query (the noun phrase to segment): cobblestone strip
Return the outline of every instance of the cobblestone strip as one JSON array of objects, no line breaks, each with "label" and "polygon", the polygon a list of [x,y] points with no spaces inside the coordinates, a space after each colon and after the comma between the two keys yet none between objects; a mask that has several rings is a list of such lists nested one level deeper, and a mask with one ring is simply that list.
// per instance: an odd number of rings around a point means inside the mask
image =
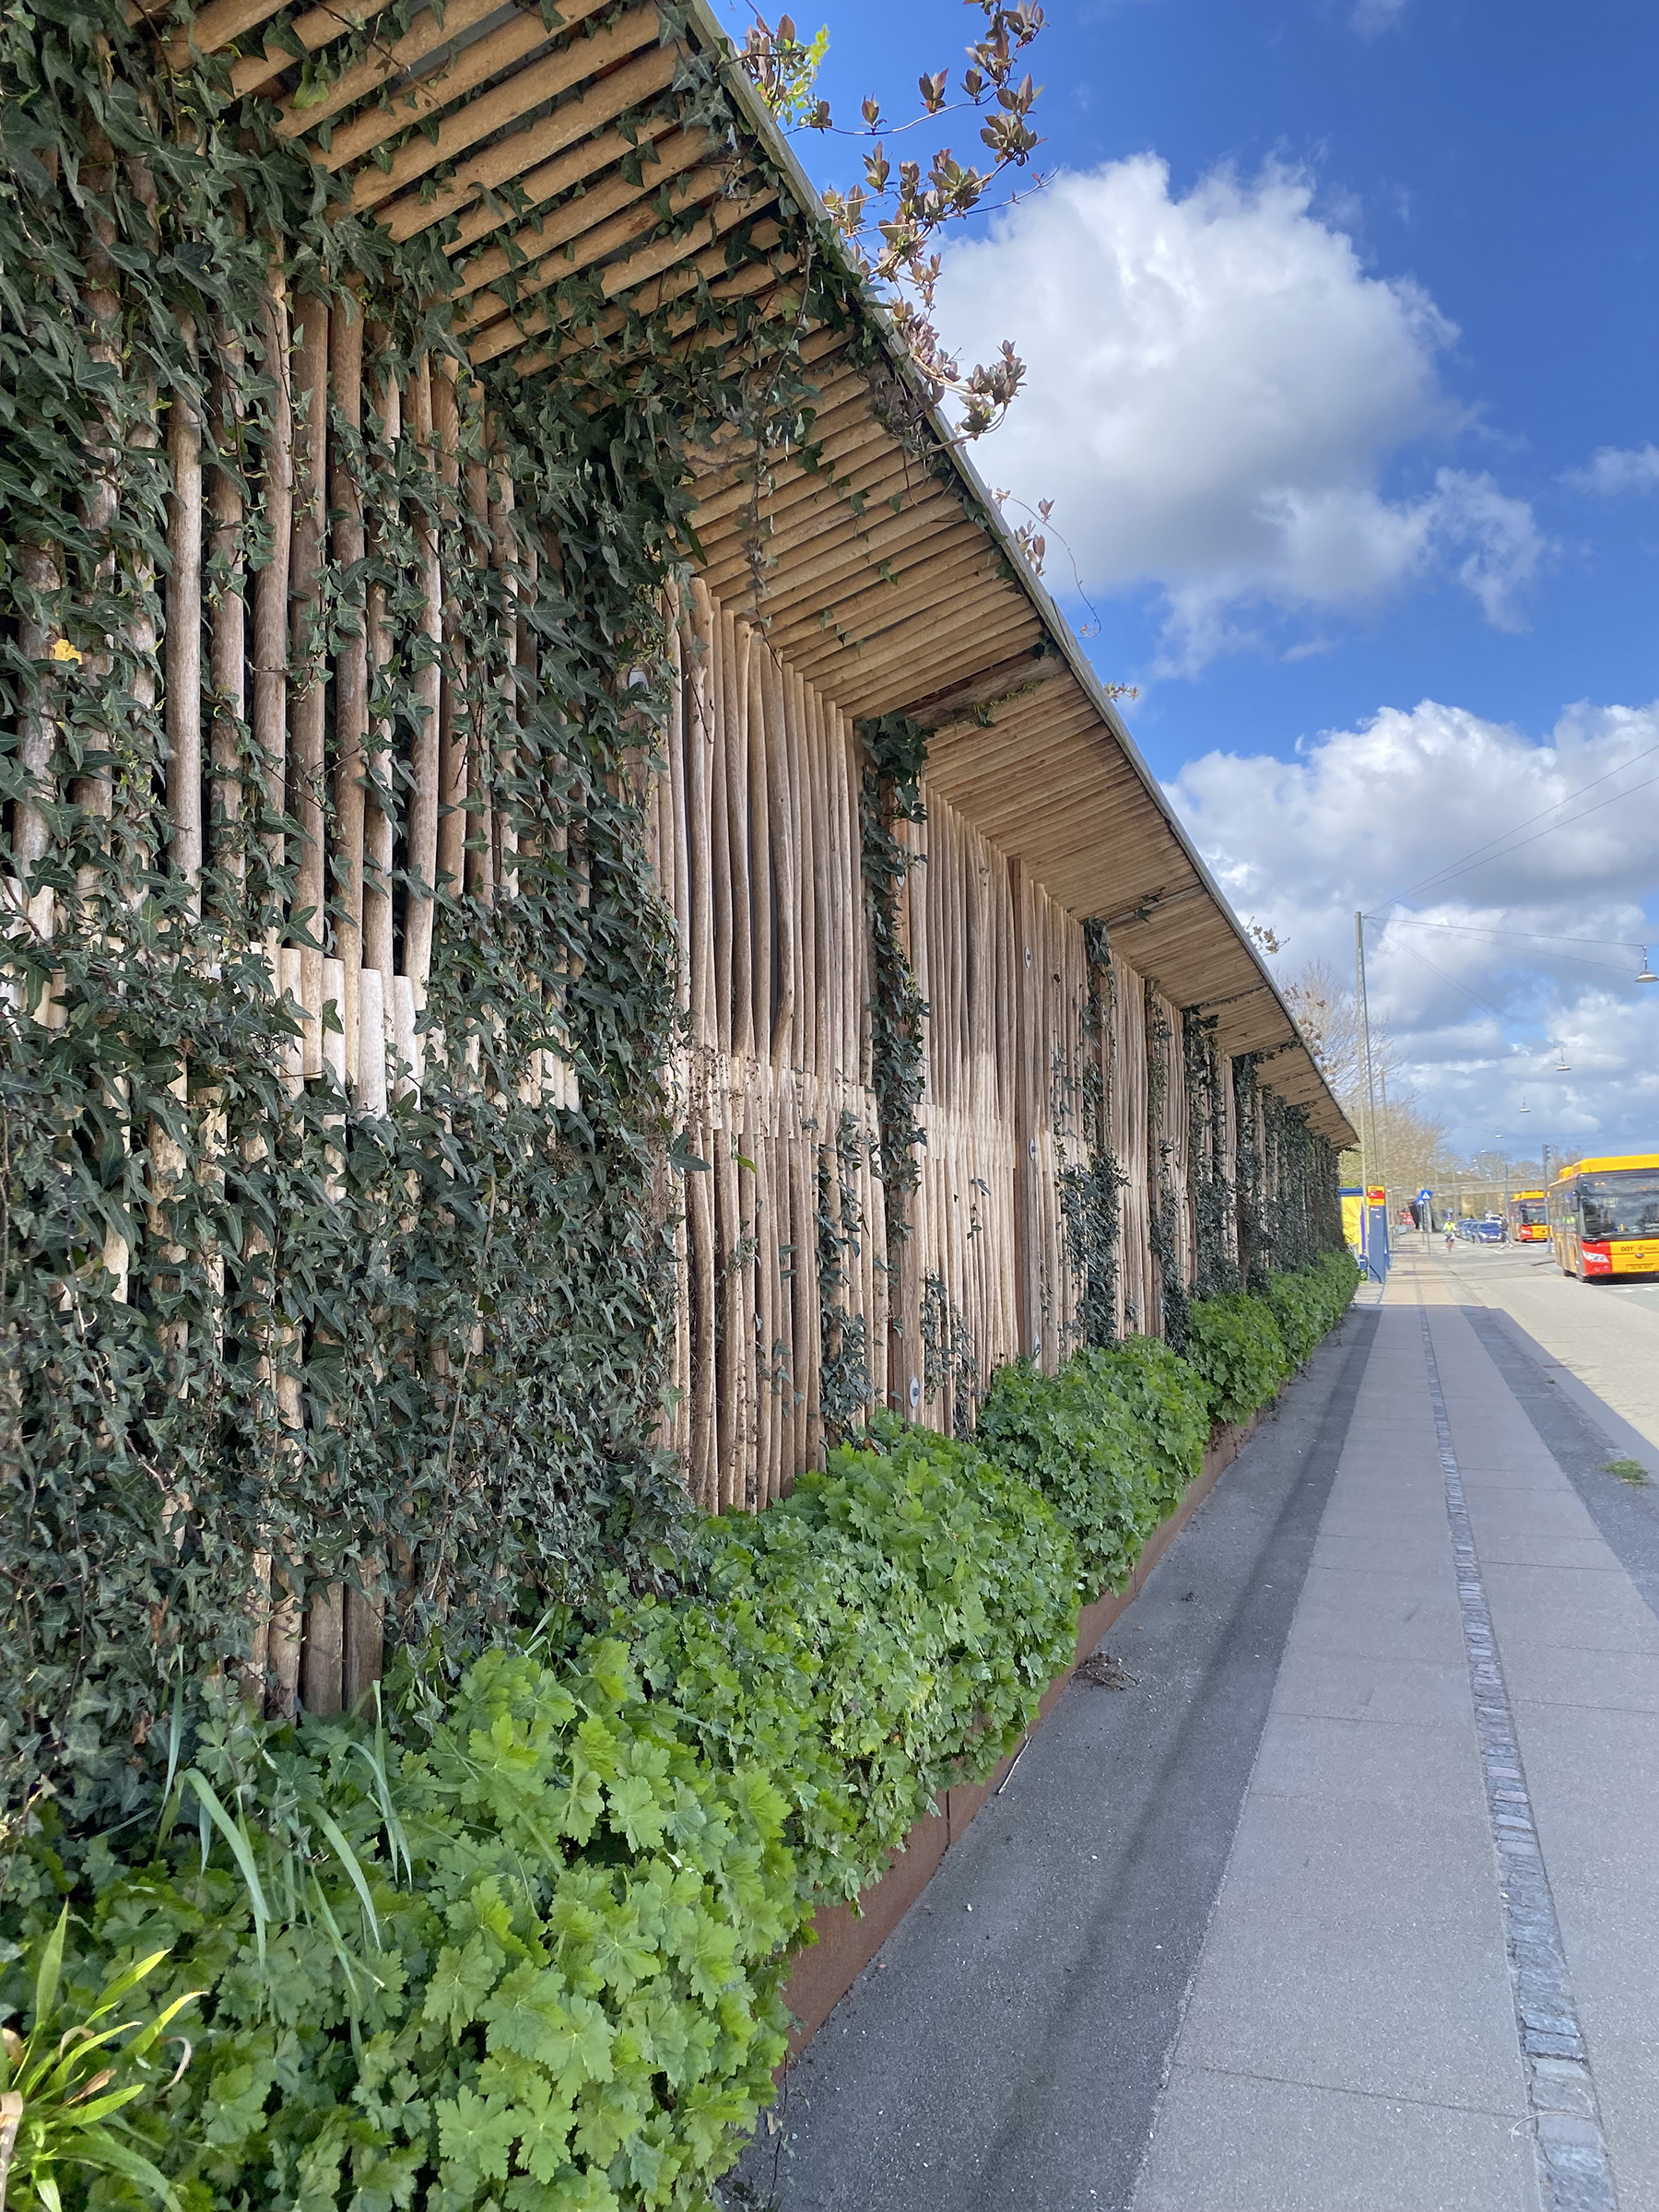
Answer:
[{"label": "cobblestone strip", "polygon": [[1488,1811],[1499,1865],[1508,1953],[1543,2212],[1617,2212],[1617,2194],[1593,2077],[1567,1971],[1561,1937],[1537,1836],[1469,1522],[1427,1312],[1420,1313],[1430,1392],[1441,1467]]}]

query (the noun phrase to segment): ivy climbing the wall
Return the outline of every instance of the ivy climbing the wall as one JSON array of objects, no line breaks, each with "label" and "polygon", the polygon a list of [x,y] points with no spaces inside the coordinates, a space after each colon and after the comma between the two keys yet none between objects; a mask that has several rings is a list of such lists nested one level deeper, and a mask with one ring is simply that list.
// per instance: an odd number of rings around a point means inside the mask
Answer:
[{"label": "ivy climbing the wall", "polygon": [[1189,1293],[1182,1270],[1179,1244],[1179,1201],[1173,1172],[1173,1148],[1164,1128],[1171,1068],[1172,1032],[1159,998],[1149,983],[1145,989],[1147,1080],[1147,1171],[1149,1230],[1163,1339],[1178,1352],[1183,1348]]},{"label": "ivy climbing the wall", "polygon": [[1264,1206],[1264,1171],[1261,1113],[1262,1088],[1257,1077],[1258,1054],[1236,1055],[1232,1064],[1235,1128],[1235,1232],[1241,1287],[1258,1293],[1265,1284],[1267,1265]]},{"label": "ivy climbing the wall", "polygon": [[858,1118],[844,1108],[839,1116],[833,1141],[818,1147],[817,1164],[817,1241],[820,1341],[819,1410],[827,1441],[832,1445],[846,1443],[866,1420],[874,1398],[865,1316],[851,1312],[848,1297],[852,1263],[858,1256],[865,1229],[857,1178],[865,1140]]},{"label": "ivy climbing the wall", "polygon": [[942,1275],[931,1272],[923,1277],[920,1321],[923,1347],[923,1401],[931,1408],[944,1393],[948,1393],[950,1432],[960,1441],[972,1434],[982,1384],[975,1335],[963,1314],[951,1300]]},{"label": "ivy climbing the wall", "polygon": [[1187,1182],[1194,1228],[1194,1296],[1203,1300],[1237,1288],[1239,1277],[1234,1253],[1234,1196],[1226,1169],[1227,1106],[1220,1071],[1217,1018],[1188,1007],[1182,1016],[1184,1083],[1188,1114]]},{"label": "ivy climbing the wall", "polygon": [[1079,1287],[1076,1310],[1077,1334],[1084,1346],[1100,1349],[1116,1342],[1122,1188],[1126,1179],[1113,1151],[1111,1139],[1116,1048],[1116,982],[1106,924],[1091,917],[1082,924],[1088,982],[1083,1024],[1086,1047],[1078,1084],[1084,1163],[1063,1159],[1056,1175],[1068,1263]]},{"label": "ivy climbing the wall", "polygon": [[925,1140],[916,1115],[924,1089],[923,1025],[927,1014],[908,953],[902,913],[905,883],[922,855],[900,833],[900,825],[920,825],[927,818],[919,782],[926,757],[927,732],[905,714],[888,714],[856,725],[866,754],[861,786],[860,830],[863,884],[873,952],[872,989],[870,1001],[871,1084],[877,1098],[880,1171],[886,1194],[889,1266],[894,1244],[910,1233],[909,1199],[921,1182],[917,1150]]},{"label": "ivy climbing the wall", "polygon": [[[327,1707],[374,1676],[388,1641],[477,1645],[518,1612],[590,1593],[611,1570],[647,1586],[671,1572],[684,1511],[677,1467],[654,1447],[674,1271],[661,1191],[675,1018],[669,927],[645,852],[644,778],[667,693],[664,586],[688,553],[686,446],[731,423],[809,428],[813,393],[798,360],[803,317],[844,324],[851,290],[828,257],[780,294],[683,306],[673,339],[637,317],[538,383],[471,369],[451,336],[444,226],[397,246],[229,80],[237,52],[173,70],[152,27],[99,0],[10,11],[0,23],[0,793],[8,979],[0,1000],[0,1378],[16,1504],[0,1529],[0,1765],[9,1803],[55,1792],[77,1820],[134,1811],[180,1754],[195,1677],[227,1667],[275,1710]],[[359,971],[404,985],[383,1088],[340,1081]],[[662,113],[733,132],[712,70],[688,57],[671,89],[617,126],[633,135]],[[590,333],[606,304],[597,270],[559,287],[557,311]],[[727,235],[733,263],[763,251],[741,226]],[[350,980],[324,1014],[323,961]],[[467,765],[440,807],[435,768]]]}]

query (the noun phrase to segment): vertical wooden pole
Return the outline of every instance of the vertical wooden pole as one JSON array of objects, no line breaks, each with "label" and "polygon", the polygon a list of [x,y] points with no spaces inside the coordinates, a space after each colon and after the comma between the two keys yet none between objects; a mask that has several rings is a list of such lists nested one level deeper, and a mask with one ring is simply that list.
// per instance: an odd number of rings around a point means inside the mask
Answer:
[{"label": "vertical wooden pole", "polygon": [[202,805],[202,610],[203,501],[200,418],[193,394],[177,387],[170,401],[167,444],[170,475],[165,654],[165,725],[168,751],[166,784],[173,870],[185,883],[191,912],[200,913],[204,845]]},{"label": "vertical wooden pole", "polygon": [[[362,899],[362,966],[379,973],[382,1007],[385,1005],[394,971],[394,921],[392,886],[397,800],[393,790],[390,756],[394,735],[390,716],[383,712],[375,722],[366,771],[365,856]],[[385,582],[373,580],[367,588],[365,626],[369,666],[376,681],[391,661],[393,648]],[[394,376],[383,372],[376,387],[383,441],[394,451],[402,436],[401,391]],[[390,477],[377,485],[375,549],[379,554],[397,517],[390,510]],[[378,355],[386,341],[384,331],[377,328],[370,336],[371,358]],[[359,1006],[359,1034],[368,1017]]]},{"label": "vertical wooden pole", "polygon": [[500,766],[500,797],[494,812],[492,836],[500,889],[503,900],[510,902],[518,897],[518,836],[513,787],[519,765],[515,737],[520,710],[518,683],[519,580],[511,520],[514,507],[514,485],[497,455],[487,514],[487,528],[502,595],[501,616],[505,665],[501,677],[500,712],[504,735]]},{"label": "vertical wooden pole", "polygon": [[[335,806],[336,854],[343,877],[335,890],[335,940],[342,968],[341,1018],[347,1080],[355,1086],[359,1064],[360,984],[363,953],[366,751],[369,700],[367,613],[350,634],[343,638],[335,660]],[[335,403],[346,434],[330,441],[329,502],[334,512],[334,556],[343,570],[355,571],[366,552],[360,453],[364,323],[360,302],[348,296],[332,309],[329,336],[329,370]]]},{"label": "vertical wooden pole", "polygon": [[[922,1335],[922,1187],[901,1194],[889,1181],[886,1191],[887,1211],[888,1403],[903,1418],[918,1420],[922,1418],[924,1360]],[[914,877],[913,866],[899,888],[895,933],[900,956],[914,969],[918,936],[910,889]],[[892,817],[888,828],[906,856],[913,857],[917,850],[917,825]]]},{"label": "vertical wooden pole", "polygon": [[343,1702],[345,1606],[343,1585],[336,1582],[313,1588],[306,1608],[301,1653],[300,1690],[307,1712],[323,1718],[340,1712]]},{"label": "vertical wooden pole", "polygon": [[[468,832],[468,762],[465,731],[458,727],[459,710],[465,688],[465,665],[468,645],[457,607],[447,598],[440,615],[443,647],[440,675],[438,731],[439,749],[435,881],[440,890],[457,898],[464,888]],[[459,486],[458,411],[452,363],[441,360],[430,377],[434,459],[442,493],[443,522],[459,535],[456,493]]]},{"label": "vertical wooden pole", "polygon": [[776,919],[772,958],[773,982],[770,1048],[776,1069],[787,1066],[794,1042],[798,975],[797,864],[796,812],[793,795],[789,718],[786,712],[786,688],[794,683],[769,651],[764,657],[763,673],[768,698],[765,735],[770,836]]},{"label": "vertical wooden pole", "polygon": [[[80,507],[87,539],[95,551],[99,587],[108,591],[114,588],[116,558],[112,540],[119,500],[120,430],[110,401],[99,404],[97,437],[87,455],[88,480]],[[92,225],[93,241],[86,262],[82,299],[89,326],[88,356],[118,381],[124,373],[120,296],[113,262],[108,250],[113,241],[113,224],[107,216],[96,216]],[[91,819],[108,823],[112,812],[112,780],[107,760],[71,779],[69,799]],[[94,206],[111,191],[114,171],[112,148],[100,126],[91,128],[79,183]],[[100,873],[93,863],[83,863],[77,873],[77,891],[83,901],[92,898]],[[108,675],[112,660],[106,647],[88,656],[87,675]],[[44,579],[44,567],[35,572]]]},{"label": "vertical wooden pole", "polygon": [[240,386],[242,359],[241,344],[224,330],[217,341],[219,365],[214,386],[214,439],[218,462],[210,472],[211,577],[210,679],[213,705],[209,742],[212,772],[211,823],[215,865],[229,882],[242,882],[246,865],[240,828],[243,810],[241,738],[246,710],[247,648],[241,474],[242,409]]},{"label": "vertical wooden pole", "polygon": [[711,741],[708,759],[709,775],[710,898],[712,926],[712,1018],[706,1041],[712,1049],[729,1054],[734,1049],[735,1026],[734,970],[733,862],[726,790],[729,774],[729,664],[732,656],[730,621],[711,603],[708,702],[711,715]]},{"label": "vertical wooden pole", "polygon": [[[488,663],[488,644],[486,638],[472,641],[476,675],[466,690],[466,780],[472,802],[465,861],[466,887],[487,910],[494,904],[500,872],[500,818],[496,808],[495,741],[490,720],[491,698],[483,680]],[[465,466],[465,513],[470,561],[482,570],[488,567],[491,555],[486,470],[474,459]]]},{"label": "vertical wooden pole", "polygon": [[[421,628],[427,641],[427,658],[415,681],[419,723],[414,747],[413,786],[407,807],[410,887],[405,923],[405,968],[418,1005],[422,1004],[430,966],[434,922],[432,894],[437,879],[439,809],[439,754],[441,694],[442,589],[434,495],[420,504],[416,525],[417,559],[421,594]],[[422,354],[406,396],[406,421],[418,456],[436,479],[433,380],[429,355]]]},{"label": "vertical wooden pole", "polygon": [[[344,1641],[342,1677],[343,1705],[347,1711],[355,1712],[383,1671],[384,1629],[381,1601],[350,1585],[344,1592]],[[379,1573],[380,1559],[371,1557],[361,1563],[365,1580]]]},{"label": "vertical wooden pole", "polygon": [[[692,1366],[691,1467],[696,1501],[706,1511],[717,1511],[720,1503],[716,1402],[717,1382],[715,1237],[715,1173],[695,1172],[688,1180],[688,1269],[695,1275]],[[712,1140],[705,1134],[702,1140],[712,1151]]]},{"label": "vertical wooden pole", "polygon": [[[57,741],[56,720],[39,700],[27,702],[20,721],[19,768],[34,797],[15,802],[12,843],[14,863],[32,924],[44,935],[52,933],[54,900],[50,888],[29,896],[29,880],[48,850],[50,841],[44,807],[56,794],[51,766]],[[63,582],[60,555],[57,547],[21,547],[18,557],[26,587],[46,599],[55,594]],[[55,626],[32,618],[18,625],[21,658],[35,664],[49,663]]]},{"label": "vertical wooden pole", "polygon": [[754,940],[749,856],[749,782],[747,770],[749,703],[748,672],[754,632],[723,611],[724,651],[722,670],[726,727],[725,763],[729,882],[732,913],[731,947],[733,1016],[731,1048],[735,1056],[748,1060],[755,1053]]},{"label": "vertical wooden pole", "polygon": [[688,675],[688,707],[686,767],[688,865],[690,888],[689,993],[693,1041],[710,1047],[715,1043],[715,934],[712,839],[712,791],[715,735],[712,688],[712,626],[707,592],[700,582],[692,586],[690,606],[692,618],[683,649]]},{"label": "vertical wooden pole", "polygon": [[673,898],[677,929],[676,1001],[681,1008],[695,1011],[692,982],[693,893],[690,877],[691,833],[688,817],[688,749],[693,735],[689,728],[689,684],[686,661],[686,637],[682,606],[677,599],[671,609],[672,628],[670,632],[672,700],[666,740],[666,833],[672,851]]},{"label": "vertical wooden pole", "polygon": [[1041,1226],[1038,1189],[1038,1066],[1041,1035],[1034,888],[1024,863],[1010,862],[1013,913],[1015,1141],[1014,1216],[1018,1254],[1018,1309],[1021,1356],[1041,1359],[1042,1348],[1041,1248]]},{"label": "vertical wooden pole", "polygon": [[773,974],[776,900],[770,817],[768,737],[772,701],[766,677],[771,656],[762,638],[750,637],[747,696],[745,759],[741,767],[747,782],[747,841],[745,854],[752,931],[751,977],[754,1053],[770,1057],[772,1033]]},{"label": "vertical wooden pole", "polygon": [[327,941],[325,758],[326,679],[321,631],[327,500],[328,307],[322,300],[308,298],[301,304],[295,432],[295,500],[291,577],[290,656],[300,675],[289,698],[289,801],[300,831],[289,935],[300,947],[300,1002],[307,1014],[305,1075],[321,1076],[322,962]]},{"label": "vertical wooden pole", "polygon": [[752,1335],[746,1335],[739,1255],[743,1235],[738,1197],[739,1171],[735,1159],[738,1107],[735,1099],[728,1097],[726,1112],[716,1130],[713,1155],[719,1224],[715,1280],[721,1303],[721,1333],[715,1409],[718,1429],[719,1508],[742,1502],[740,1455],[744,1430],[741,1408],[742,1378],[750,1356]]},{"label": "vertical wooden pole", "polygon": [[265,453],[265,519],[269,539],[269,554],[254,579],[254,675],[253,702],[253,737],[265,776],[265,810],[271,824],[266,832],[266,857],[275,870],[285,866],[287,839],[278,824],[287,812],[287,710],[290,571],[293,510],[293,439],[290,342],[288,310],[281,275],[276,271],[262,304],[265,371],[272,387]]}]

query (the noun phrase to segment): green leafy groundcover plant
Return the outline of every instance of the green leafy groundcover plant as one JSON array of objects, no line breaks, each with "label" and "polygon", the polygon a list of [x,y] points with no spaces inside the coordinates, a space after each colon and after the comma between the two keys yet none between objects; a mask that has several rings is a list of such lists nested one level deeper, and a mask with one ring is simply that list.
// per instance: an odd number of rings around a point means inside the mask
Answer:
[{"label": "green leafy groundcover plant", "polygon": [[759,1517],[729,1514],[705,1527],[699,1605],[651,1601],[632,1613],[645,1677],[677,1703],[712,1761],[758,1762],[786,1794],[802,1897],[854,1897],[949,1781],[986,1771],[1030,1724],[1042,1690],[1074,1653],[1077,1566],[1073,1545],[1056,1514],[1023,1483],[971,1447],[877,1419],[878,1450],[834,1452],[826,1475],[803,1477],[790,1499]]},{"label": "green leafy groundcover plant", "polygon": [[988,1455],[1021,1477],[1050,1503],[1077,1545],[1077,1594],[1087,1602],[1106,1587],[1124,1586],[1147,1539],[1197,1473],[1209,1424],[1204,1390],[1178,1357],[1160,1345],[1139,1349],[1137,1345],[1077,1352],[1053,1378],[1022,1359],[998,1370],[978,1422],[977,1439]]},{"label": "green leafy groundcover plant", "polygon": [[1358,1278],[1352,1261],[1343,1253],[1295,1272],[1271,1277],[1265,1299],[1239,1291],[1191,1303],[1184,1354],[1144,1336],[1102,1349],[1080,1349],[1053,1378],[1021,1359],[997,1371],[978,1422],[976,1439],[987,1454],[1025,1479],[1049,1501],[1077,1544],[1079,1596],[1087,1603],[1106,1587],[1123,1588],[1149,1534],[1173,1509],[1199,1472],[1213,1421],[1241,1421],[1271,1398],[1288,1371],[1301,1364],[1347,1307]]},{"label": "green leafy groundcover plant", "polygon": [[1309,1267],[1268,1276],[1264,1294],[1293,1364],[1300,1367],[1349,1304],[1359,1279],[1358,1268],[1347,1252],[1329,1255]]},{"label": "green leafy groundcover plant", "polygon": [[[844,1452],[759,1522],[733,1518],[706,1527],[699,1586],[571,1643],[487,1652],[448,1688],[409,1670],[393,1685],[397,1747],[360,1723],[254,1724],[232,1700],[204,1724],[158,1835],[126,1833],[76,1847],[51,1805],[9,1886],[0,1998],[28,2013],[23,1955],[69,1900],[74,1912],[63,1977],[70,1999],[94,1998],[113,1968],[166,1950],[171,1989],[202,1991],[195,2063],[133,2123],[137,2149],[170,2179],[188,2212],[263,2206],[612,2212],[617,2206],[700,2207],[772,2090],[787,2028],[781,1986],[817,1897],[852,1894],[874,1878],[944,1783],[984,1771],[1034,1719],[1039,1696],[1074,1646],[1076,1564],[1070,1541],[1041,1500],[969,1449],[916,1432],[888,1433],[886,1451]],[[120,2184],[102,2185],[99,2206],[126,2204]]]},{"label": "green leafy groundcover plant", "polygon": [[1293,1365],[1269,1305],[1248,1292],[1230,1292],[1193,1304],[1183,1357],[1207,1387],[1213,1418],[1225,1424],[1242,1421],[1270,1400]]}]

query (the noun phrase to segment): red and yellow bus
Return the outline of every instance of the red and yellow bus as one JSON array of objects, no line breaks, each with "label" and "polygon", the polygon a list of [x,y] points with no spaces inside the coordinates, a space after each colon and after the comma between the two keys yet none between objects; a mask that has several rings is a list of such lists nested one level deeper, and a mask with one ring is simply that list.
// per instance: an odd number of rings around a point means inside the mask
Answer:
[{"label": "red and yellow bus", "polygon": [[1573,1164],[1551,1183],[1547,1199],[1548,1230],[1554,1255],[1564,1272],[1585,1281],[1617,1277],[1659,1273],[1659,1153],[1587,1159]]},{"label": "red and yellow bus", "polygon": [[1511,1197],[1509,1228],[1512,1241],[1517,1243],[1548,1241],[1547,1203],[1545,1191],[1538,1190],[1515,1193]]}]

